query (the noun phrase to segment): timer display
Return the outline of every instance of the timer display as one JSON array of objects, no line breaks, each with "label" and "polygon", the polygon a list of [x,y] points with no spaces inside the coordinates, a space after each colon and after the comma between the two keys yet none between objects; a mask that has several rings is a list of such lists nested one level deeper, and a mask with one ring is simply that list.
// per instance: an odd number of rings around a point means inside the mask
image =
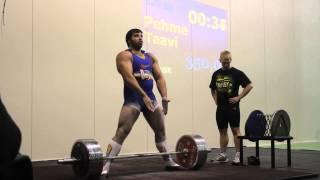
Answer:
[{"label": "timer display", "polygon": [[192,0],[144,0],[144,6],[142,16],[144,35],[145,49],[150,51],[157,55],[160,61],[160,64],[164,73],[171,74],[175,74],[176,72],[201,71],[206,70],[213,71],[217,69],[217,60],[221,51],[228,48],[228,26],[227,11]]}]

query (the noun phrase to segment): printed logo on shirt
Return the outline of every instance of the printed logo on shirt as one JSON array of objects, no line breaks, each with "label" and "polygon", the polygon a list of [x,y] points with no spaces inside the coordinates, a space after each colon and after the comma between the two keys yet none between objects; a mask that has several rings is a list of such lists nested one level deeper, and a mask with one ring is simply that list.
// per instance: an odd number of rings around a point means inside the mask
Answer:
[{"label": "printed logo on shirt", "polygon": [[233,81],[232,77],[230,76],[226,76],[221,75],[217,76],[216,84],[217,90],[217,91],[221,93],[223,92],[227,92],[226,93],[230,94],[232,93]]},{"label": "printed logo on shirt", "polygon": [[140,67],[141,69],[145,69],[149,67],[150,65],[141,64]]}]

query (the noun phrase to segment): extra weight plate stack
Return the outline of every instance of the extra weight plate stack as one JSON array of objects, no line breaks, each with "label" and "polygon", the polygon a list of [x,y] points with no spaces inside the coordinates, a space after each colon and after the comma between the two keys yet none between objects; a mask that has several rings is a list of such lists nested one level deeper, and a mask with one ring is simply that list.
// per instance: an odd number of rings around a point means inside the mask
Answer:
[{"label": "extra weight plate stack", "polygon": [[[247,138],[252,141],[256,141],[260,137],[266,136],[279,137],[287,137],[289,136],[291,127],[290,118],[288,114],[285,110],[281,109],[276,111],[271,115],[264,115],[264,113],[263,112],[259,110],[255,110],[251,112],[246,122],[245,127],[245,135],[249,137]],[[267,125],[269,121],[270,125]],[[266,118],[267,116],[268,120]],[[269,132],[271,133],[266,133]]]}]

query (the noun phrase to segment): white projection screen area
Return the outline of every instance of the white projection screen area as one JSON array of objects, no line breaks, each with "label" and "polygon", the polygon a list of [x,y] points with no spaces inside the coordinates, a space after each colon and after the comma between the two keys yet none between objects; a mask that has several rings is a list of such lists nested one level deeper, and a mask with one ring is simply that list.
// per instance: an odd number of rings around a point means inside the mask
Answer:
[{"label": "white projection screen area", "polygon": [[227,14],[225,10],[220,9],[191,0],[144,0],[143,24],[144,34],[144,48],[157,56],[160,55],[161,69],[164,74],[175,74],[181,72],[208,70],[212,72],[221,66],[218,60],[219,52],[228,47],[227,18]]}]

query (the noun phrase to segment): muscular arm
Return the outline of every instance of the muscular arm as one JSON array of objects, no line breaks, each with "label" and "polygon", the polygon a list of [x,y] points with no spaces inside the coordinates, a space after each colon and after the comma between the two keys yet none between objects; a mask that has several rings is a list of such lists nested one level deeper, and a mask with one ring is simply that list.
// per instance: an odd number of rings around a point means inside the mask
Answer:
[{"label": "muscular arm", "polygon": [[149,110],[154,111],[154,107],[151,100],[150,99],[147,95],[145,91],[141,88],[138,82],[134,76],[133,74],[132,63],[132,56],[130,52],[124,51],[118,54],[116,58],[116,63],[118,72],[120,73],[122,77],[125,82],[126,83],[137,92],[140,94],[143,99],[144,102]]},{"label": "muscular arm", "polygon": [[149,54],[151,57],[153,61],[153,75],[157,85],[158,90],[162,98],[162,102],[163,112],[165,115],[168,113],[168,104],[170,101],[167,97],[167,91],[166,82],[164,77],[162,73],[157,59],[151,54]]},{"label": "muscular arm", "polygon": [[158,90],[160,94],[163,99],[167,99],[167,91],[166,82],[164,77],[160,69],[160,67],[157,59],[151,54],[149,54],[151,57],[153,61],[153,75],[157,85]]}]

